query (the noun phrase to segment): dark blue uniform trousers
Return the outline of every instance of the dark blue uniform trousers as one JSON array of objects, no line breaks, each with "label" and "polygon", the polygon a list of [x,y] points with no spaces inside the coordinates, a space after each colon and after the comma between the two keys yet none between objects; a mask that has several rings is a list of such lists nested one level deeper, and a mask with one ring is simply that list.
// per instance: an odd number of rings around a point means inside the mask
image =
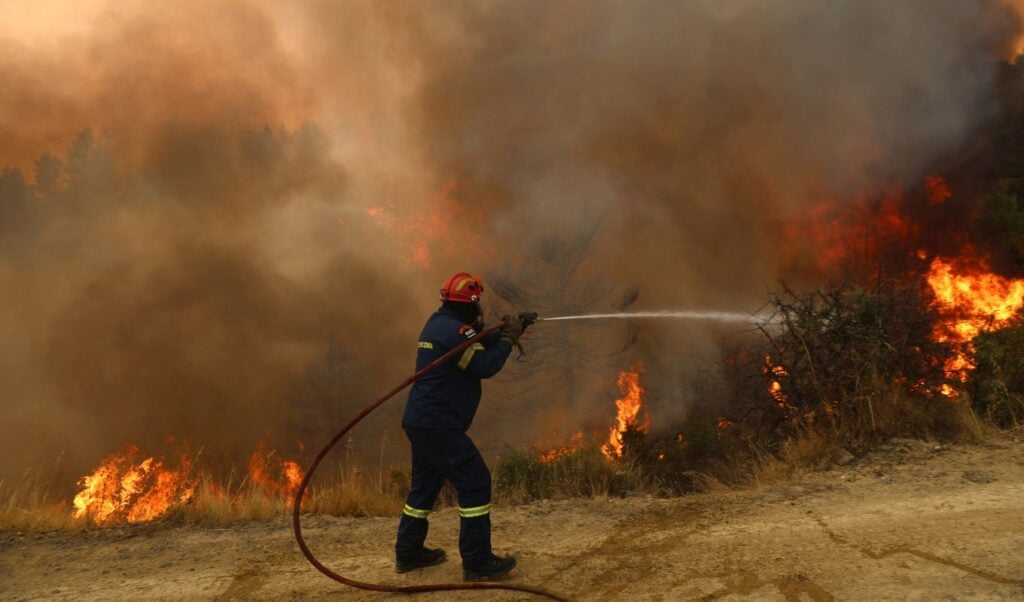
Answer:
[{"label": "dark blue uniform trousers", "polygon": [[459,546],[464,568],[477,569],[491,558],[490,523],[491,481],[489,471],[478,450],[466,433],[458,429],[437,429],[408,427],[404,429],[412,447],[412,468],[411,487],[399,526],[395,553],[399,557],[414,557],[423,547],[428,528],[427,514],[433,507],[445,480],[452,482],[457,493],[461,517]]}]

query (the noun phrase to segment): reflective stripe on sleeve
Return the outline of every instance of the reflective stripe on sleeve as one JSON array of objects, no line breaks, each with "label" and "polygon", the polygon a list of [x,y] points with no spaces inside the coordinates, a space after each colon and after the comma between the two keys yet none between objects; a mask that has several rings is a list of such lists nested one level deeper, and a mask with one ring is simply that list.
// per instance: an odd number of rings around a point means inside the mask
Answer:
[{"label": "reflective stripe on sleeve", "polygon": [[491,504],[489,503],[481,506],[466,508],[460,508],[460,516],[463,518],[473,518],[483,516],[489,514]]},{"label": "reflective stripe on sleeve", "polygon": [[430,511],[428,510],[417,509],[410,506],[406,504],[403,509],[403,514],[407,515],[414,518],[418,518],[425,519]]},{"label": "reflective stripe on sleeve", "polygon": [[479,343],[475,343],[465,350],[458,363],[458,367],[463,370],[467,368],[475,353],[479,350],[483,350],[484,346]]}]

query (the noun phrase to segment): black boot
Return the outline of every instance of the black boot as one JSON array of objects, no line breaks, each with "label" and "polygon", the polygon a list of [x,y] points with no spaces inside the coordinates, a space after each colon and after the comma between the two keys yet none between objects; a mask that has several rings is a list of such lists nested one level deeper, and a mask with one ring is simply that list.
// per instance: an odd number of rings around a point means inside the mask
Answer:
[{"label": "black boot", "polygon": [[404,573],[421,568],[435,565],[442,562],[447,558],[443,549],[436,549],[422,548],[419,552],[413,555],[396,555],[396,573]]},{"label": "black boot", "polygon": [[485,563],[477,567],[463,567],[463,575],[464,581],[477,581],[496,580],[505,576],[516,566],[517,562],[515,557],[511,556],[500,557],[492,555]]}]

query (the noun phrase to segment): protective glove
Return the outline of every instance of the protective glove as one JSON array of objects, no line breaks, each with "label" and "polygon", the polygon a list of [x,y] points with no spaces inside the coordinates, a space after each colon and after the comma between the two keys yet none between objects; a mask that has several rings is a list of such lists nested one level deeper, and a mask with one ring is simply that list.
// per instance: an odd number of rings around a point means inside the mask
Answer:
[{"label": "protective glove", "polygon": [[502,324],[499,331],[502,338],[508,338],[514,345],[518,340],[522,335],[525,329],[522,319],[517,315],[506,315],[502,317]]},{"label": "protective glove", "polygon": [[526,329],[537,321],[539,315],[535,312],[523,312],[518,314],[518,316],[523,326],[524,333]]}]

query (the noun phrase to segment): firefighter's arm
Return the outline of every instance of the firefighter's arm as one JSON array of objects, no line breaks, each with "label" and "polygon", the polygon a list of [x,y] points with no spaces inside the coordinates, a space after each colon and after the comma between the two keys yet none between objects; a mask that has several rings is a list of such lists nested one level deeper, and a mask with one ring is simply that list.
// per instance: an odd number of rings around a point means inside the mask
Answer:
[{"label": "firefighter's arm", "polygon": [[500,337],[496,340],[488,340],[487,346],[479,341],[474,343],[464,351],[457,363],[459,368],[475,378],[490,378],[501,370],[512,350],[512,343],[507,337]]},{"label": "firefighter's arm", "polygon": [[485,348],[491,346],[495,343],[502,337],[501,332],[496,330],[484,336],[479,342],[481,342]]}]

